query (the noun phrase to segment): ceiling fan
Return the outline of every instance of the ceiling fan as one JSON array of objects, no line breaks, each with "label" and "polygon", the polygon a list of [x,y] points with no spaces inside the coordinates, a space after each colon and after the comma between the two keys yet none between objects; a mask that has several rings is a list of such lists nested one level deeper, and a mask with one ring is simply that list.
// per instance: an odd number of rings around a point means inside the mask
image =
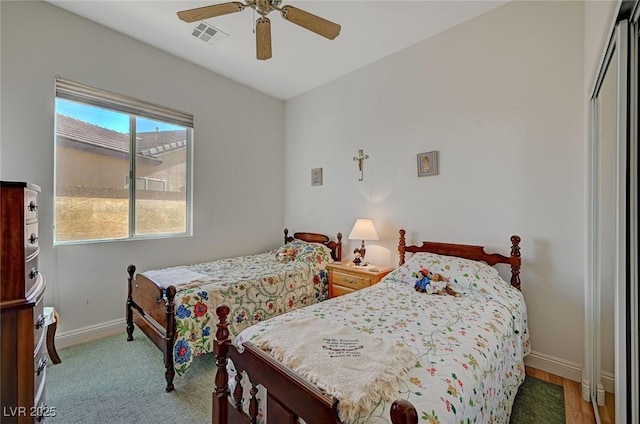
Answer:
[{"label": "ceiling fan", "polygon": [[257,59],[264,60],[272,58],[270,20],[266,17],[271,11],[276,10],[280,12],[283,18],[317,34],[332,40],[339,35],[341,26],[337,24],[293,6],[286,6],[280,7],[282,0],[246,0],[246,3],[230,2],[181,11],[177,13],[178,17],[185,22],[193,22],[223,15],[242,11],[247,7],[253,9],[261,16],[257,19],[255,28]]}]

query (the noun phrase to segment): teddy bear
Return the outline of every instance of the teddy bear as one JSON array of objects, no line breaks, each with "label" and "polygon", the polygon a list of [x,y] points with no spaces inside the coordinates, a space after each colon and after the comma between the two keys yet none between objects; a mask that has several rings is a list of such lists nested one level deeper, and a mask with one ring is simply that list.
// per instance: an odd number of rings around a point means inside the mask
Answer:
[{"label": "teddy bear", "polygon": [[433,286],[437,286],[437,294],[447,294],[459,298],[460,294],[450,287],[450,278],[446,278],[440,274],[436,273],[431,275],[431,280],[435,283],[440,283]]},{"label": "teddy bear", "polygon": [[431,294],[437,294],[441,295],[446,294],[457,297],[461,295],[451,288],[449,283],[450,279],[443,276],[442,274],[429,272],[430,271],[422,266],[417,275],[418,277],[414,286],[415,290],[423,293],[427,292]]},{"label": "teddy bear", "polygon": [[290,248],[288,249],[281,250],[277,253],[276,257],[278,261],[285,263],[287,263],[293,260],[295,256],[295,250]]}]

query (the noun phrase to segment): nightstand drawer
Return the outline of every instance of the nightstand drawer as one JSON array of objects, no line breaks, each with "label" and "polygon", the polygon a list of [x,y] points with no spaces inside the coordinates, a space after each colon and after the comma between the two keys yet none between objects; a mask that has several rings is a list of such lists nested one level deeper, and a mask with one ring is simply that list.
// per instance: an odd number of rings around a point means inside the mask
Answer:
[{"label": "nightstand drawer", "polygon": [[332,274],[332,284],[342,286],[353,290],[357,290],[371,286],[371,278],[363,276],[345,273],[335,270],[334,270]]},{"label": "nightstand drawer", "polygon": [[340,285],[332,285],[331,290],[331,297],[336,297],[355,292],[356,290],[344,287]]},{"label": "nightstand drawer", "polygon": [[336,297],[375,285],[385,276],[393,270],[392,268],[375,266],[371,265],[367,266],[356,266],[349,262],[335,262],[327,265],[329,273],[330,297]]}]

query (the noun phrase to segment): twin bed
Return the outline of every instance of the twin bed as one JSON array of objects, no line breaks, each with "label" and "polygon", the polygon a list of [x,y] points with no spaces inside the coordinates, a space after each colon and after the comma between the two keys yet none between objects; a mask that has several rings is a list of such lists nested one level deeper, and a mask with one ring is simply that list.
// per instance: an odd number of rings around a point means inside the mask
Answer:
[{"label": "twin bed", "polygon": [[229,329],[234,336],[250,325],[277,315],[322,301],[328,297],[328,283],[325,265],[334,260],[341,261],[342,249],[342,236],[339,232],[335,241],[322,233],[300,232],[291,235],[284,229],[284,243],[280,248],[259,254],[223,259],[205,263],[148,271],[136,274],[136,268],[133,264],[128,267],[128,288],[126,304],[127,340],[133,340],[134,323],[162,350],[165,368],[166,392],[173,390],[175,374],[183,374],[196,357],[213,351],[213,337],[215,322],[214,308],[223,303],[229,306]]},{"label": "twin bed", "polygon": [[[341,259],[341,233],[335,242],[318,233],[297,233],[291,238],[285,229],[285,244],[276,250],[260,254],[137,274],[134,265],[128,267],[127,327],[128,339],[132,341],[134,322],[164,352],[166,391],[172,390],[175,373],[183,373],[195,356],[214,351],[217,362],[212,403],[212,423],[363,423],[472,422],[508,422],[515,395],[525,376],[524,358],[530,351],[526,309],[520,289],[520,237],[511,236],[511,254],[486,253],[482,246],[427,242],[419,246],[406,245],[405,231],[401,229],[398,247],[401,265],[375,286],[325,301],[327,293],[325,263]],[[429,274],[433,286],[441,275],[450,290],[416,291],[416,281]],[[503,280],[493,266],[501,263],[510,267],[510,282]],[[288,253],[295,253],[285,261],[279,253]]]},{"label": "twin bed", "polygon": [[[229,335],[230,305],[222,304],[216,308],[218,320],[214,344],[217,368],[212,403],[212,423],[298,423],[371,423],[464,422],[508,422],[514,398],[525,376],[524,358],[530,349],[526,309],[520,289],[520,238],[512,235],[510,256],[487,253],[479,246],[426,242],[419,246],[406,246],[405,230],[400,230],[399,250],[400,266],[375,286],[286,313],[246,328],[235,337]],[[427,269],[434,283],[434,274],[440,274],[456,295],[422,293],[413,287]],[[492,265],[507,264],[511,269],[510,283],[504,281]],[[413,253],[406,262],[405,253]]]}]

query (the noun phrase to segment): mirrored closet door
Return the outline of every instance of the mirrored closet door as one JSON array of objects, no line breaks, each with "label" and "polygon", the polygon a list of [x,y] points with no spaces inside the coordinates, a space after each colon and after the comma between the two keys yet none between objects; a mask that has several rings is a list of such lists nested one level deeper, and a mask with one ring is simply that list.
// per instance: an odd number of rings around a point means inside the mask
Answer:
[{"label": "mirrored closet door", "polygon": [[638,50],[638,1],[622,1],[619,15],[601,64],[591,100],[591,148],[589,154],[590,213],[588,234],[587,343],[583,395],[592,401],[598,423],[617,423],[639,422],[638,407],[638,309],[637,192]]},{"label": "mirrored closet door", "polygon": [[[617,40],[622,31],[618,25],[616,37],[607,52],[595,94],[592,100],[593,122],[592,166],[593,214],[593,242],[594,250],[591,264],[593,276],[593,368],[590,389],[590,397],[596,405],[604,406],[608,402],[607,408],[600,408],[604,413],[615,404],[613,399],[615,379],[615,330],[616,259],[619,253],[616,245],[617,237],[617,215],[619,196],[616,178],[618,127],[625,127],[620,121],[618,98],[618,85],[623,82],[619,75],[620,47]],[[609,418],[604,422],[612,422]]]}]

